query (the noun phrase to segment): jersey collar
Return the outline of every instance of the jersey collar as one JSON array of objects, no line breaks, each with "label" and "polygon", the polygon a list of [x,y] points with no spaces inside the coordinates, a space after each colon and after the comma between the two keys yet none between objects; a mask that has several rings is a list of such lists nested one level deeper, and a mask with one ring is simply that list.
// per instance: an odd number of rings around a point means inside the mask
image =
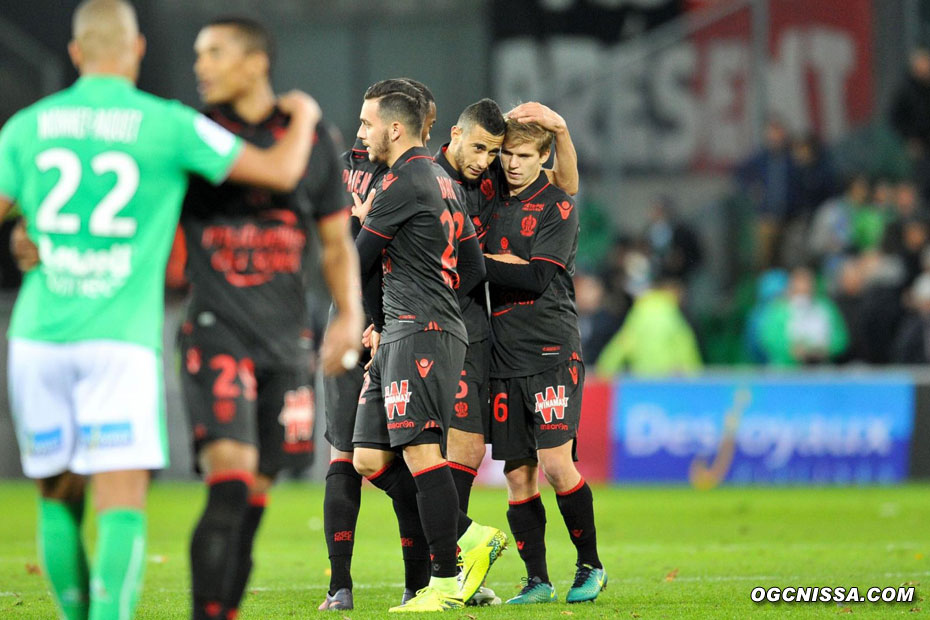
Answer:
[{"label": "jersey collar", "polygon": [[525,202],[533,198],[549,185],[548,177],[542,169],[541,169],[539,175],[533,183],[532,183],[518,195],[509,197],[515,199],[522,202]]},{"label": "jersey collar", "polygon": [[396,160],[391,168],[393,169],[402,165],[413,159],[426,158],[432,160],[434,159],[427,148],[423,146],[415,146],[407,150]]}]

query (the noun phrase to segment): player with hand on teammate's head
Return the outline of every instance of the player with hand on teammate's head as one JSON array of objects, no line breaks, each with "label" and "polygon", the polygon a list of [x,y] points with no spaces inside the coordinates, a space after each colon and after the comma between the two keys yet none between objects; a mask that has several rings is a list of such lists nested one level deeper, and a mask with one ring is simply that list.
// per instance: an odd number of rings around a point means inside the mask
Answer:
[{"label": "player with hand on teammate's head", "polygon": [[508,193],[496,207],[485,242],[486,264],[491,300],[491,325],[494,336],[491,359],[491,396],[494,415],[491,424],[492,458],[503,461],[510,502],[507,517],[527,571],[524,587],[508,604],[546,603],[557,599],[548,572],[544,539],[546,518],[538,487],[539,466],[556,493],[559,509],[577,553],[575,578],[565,600],[570,603],[596,599],[608,578],[598,556],[592,492],[574,465],[584,375],[572,277],[579,233],[578,212],[568,194],[551,184],[542,169],[553,143],[553,133],[536,122],[522,123],[510,118],[500,155]]}]

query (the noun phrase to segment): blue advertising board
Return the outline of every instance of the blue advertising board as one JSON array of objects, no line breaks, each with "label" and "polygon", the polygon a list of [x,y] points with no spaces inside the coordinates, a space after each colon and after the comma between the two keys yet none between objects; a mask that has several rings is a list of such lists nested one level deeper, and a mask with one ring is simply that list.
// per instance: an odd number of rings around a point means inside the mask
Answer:
[{"label": "blue advertising board", "polygon": [[906,375],[855,377],[784,377],[762,378],[757,375],[744,377],[685,379],[659,381],[624,379],[616,381],[612,430],[612,478],[617,481],[690,483],[699,488],[709,488],[721,483],[744,484],[860,484],[897,482],[907,477],[914,410],[914,381]]}]

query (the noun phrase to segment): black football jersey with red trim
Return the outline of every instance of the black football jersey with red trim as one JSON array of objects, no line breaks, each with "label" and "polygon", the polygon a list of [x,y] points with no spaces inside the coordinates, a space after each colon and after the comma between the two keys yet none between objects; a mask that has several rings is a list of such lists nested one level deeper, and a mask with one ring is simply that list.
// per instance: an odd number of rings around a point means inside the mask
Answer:
[{"label": "black football jersey with red trim", "polygon": [[362,228],[389,240],[382,257],[384,322],[381,342],[398,340],[415,332],[434,329],[446,331],[467,343],[468,338],[455,290],[459,281],[456,267],[459,242],[475,236],[474,226],[465,215],[462,190],[433,159],[425,147],[414,147],[405,152],[382,178],[371,209]]},{"label": "black football jersey with red trim", "polygon": [[564,191],[549,183],[545,174],[541,173],[536,180],[518,195],[503,197],[491,213],[484,251],[489,254],[511,254],[528,261],[547,261],[560,267],[542,294],[490,283],[492,346],[491,375],[495,377],[516,377],[536,374],[580,354],[580,339],[573,283],[579,228],[579,217],[573,201]]},{"label": "black football jersey with red trim", "polygon": [[[309,226],[326,217],[346,217],[339,151],[332,131],[322,122],[315,131],[313,148],[307,171],[294,192],[282,193],[227,181],[216,187],[197,176],[192,176],[182,210],[181,225],[185,235],[188,253],[187,271],[193,289],[188,314],[189,320],[204,322],[221,321],[233,328],[253,350],[256,362],[292,364],[300,352],[301,335],[307,328],[306,274],[304,270]],[[268,148],[284,135],[290,118],[276,108],[265,120],[254,124],[247,123],[226,105],[208,108],[204,114],[249,142],[263,148]]]},{"label": "black football jersey with red trim", "polygon": [[[492,171],[500,169],[494,166],[490,167],[476,181],[469,181],[463,178],[446,157],[447,143],[436,152],[434,159],[463,190],[466,210],[476,231],[479,242],[482,246],[487,232],[487,225],[498,193],[497,188],[498,181]],[[487,298],[485,286],[480,283],[468,295],[460,299],[462,313],[469,336],[469,344],[489,338],[490,330],[487,307]]]}]

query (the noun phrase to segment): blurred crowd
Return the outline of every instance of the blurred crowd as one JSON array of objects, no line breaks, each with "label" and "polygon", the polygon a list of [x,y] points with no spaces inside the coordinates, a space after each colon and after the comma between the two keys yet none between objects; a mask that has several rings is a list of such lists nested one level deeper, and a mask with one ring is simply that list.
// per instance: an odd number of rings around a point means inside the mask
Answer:
[{"label": "blurred crowd", "polygon": [[[920,364],[930,361],[930,185],[930,51],[916,50],[911,56],[909,70],[886,118],[906,153],[908,172],[897,177],[870,175],[868,170],[839,170],[816,135],[793,135],[778,118],[768,119],[761,148],[733,171],[734,186],[751,210],[753,261],[739,277],[750,282],[754,294],[744,312],[739,313],[740,351],[724,362],[793,367],[822,364]],[[616,238],[601,269],[576,275],[576,290],[585,361],[604,377],[620,372],[649,376],[692,374],[702,368],[704,335],[685,302],[704,260],[703,242],[696,229],[678,214],[672,201],[661,196],[651,204],[647,226],[635,236]]]}]

